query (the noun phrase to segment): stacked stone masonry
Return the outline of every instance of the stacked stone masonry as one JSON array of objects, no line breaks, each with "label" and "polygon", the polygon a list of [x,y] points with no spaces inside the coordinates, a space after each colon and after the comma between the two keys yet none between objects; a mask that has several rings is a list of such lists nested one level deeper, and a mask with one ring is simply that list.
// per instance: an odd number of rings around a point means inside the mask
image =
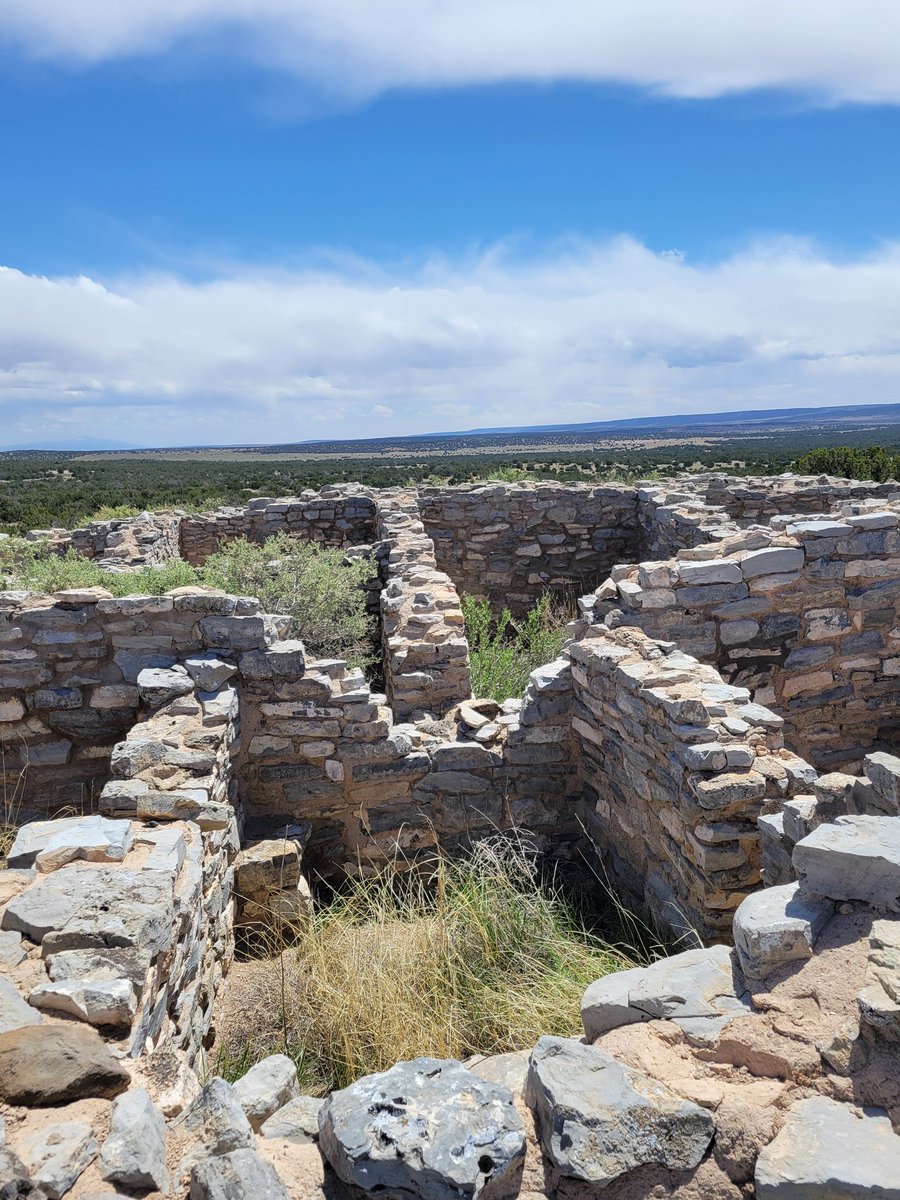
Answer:
[{"label": "stacked stone masonry", "polygon": [[[351,487],[311,496],[196,519],[179,516],[165,551],[202,561],[224,538],[280,531],[368,553],[379,563],[387,696],[342,662],[314,660],[256,600],[195,589],[118,601],[100,589],[0,596],[0,728],[6,795],[15,785],[18,831],[0,876],[0,1166],[0,1187],[11,1196],[286,1197],[347,1200],[362,1194],[438,1197],[605,1197],[609,1200],[900,1197],[900,766],[893,658],[900,656],[900,502],[895,486],[828,480],[698,478],[652,488],[495,487],[378,493]],[[545,1036],[530,1051],[462,1064],[422,1058],[319,1100],[301,1095],[293,1063],[276,1054],[232,1087],[209,1076],[205,1053],[238,936],[269,921],[302,920],[312,902],[308,879],[369,871],[399,856],[408,863],[514,826],[549,854],[587,859],[618,895],[638,904],[694,949],[596,981],[583,997],[584,1040]],[[457,588],[525,607],[545,588],[588,587],[560,658],[534,672],[523,697],[501,705],[471,697]],[[525,535],[538,549],[530,571],[502,556]],[[433,669],[412,672],[408,649],[431,646]],[[425,1154],[410,1130],[427,1131]]]}]

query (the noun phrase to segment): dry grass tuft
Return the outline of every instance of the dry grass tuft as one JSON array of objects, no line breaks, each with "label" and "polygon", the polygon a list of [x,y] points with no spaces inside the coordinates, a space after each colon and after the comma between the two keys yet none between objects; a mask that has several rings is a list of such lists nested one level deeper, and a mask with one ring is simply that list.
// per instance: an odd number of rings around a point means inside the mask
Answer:
[{"label": "dry grass tuft", "polygon": [[625,954],[587,932],[554,882],[541,881],[533,855],[516,839],[500,837],[481,843],[464,859],[440,858],[429,876],[394,869],[355,883],[295,931],[296,942],[273,958],[237,966],[215,1069],[234,1079],[267,1053],[285,1052],[296,1060],[304,1088],[321,1092],[422,1054],[463,1059],[474,1053],[491,1054],[530,1047],[542,1033],[573,1035],[580,1033],[579,1003],[586,985],[601,975],[633,965]]}]

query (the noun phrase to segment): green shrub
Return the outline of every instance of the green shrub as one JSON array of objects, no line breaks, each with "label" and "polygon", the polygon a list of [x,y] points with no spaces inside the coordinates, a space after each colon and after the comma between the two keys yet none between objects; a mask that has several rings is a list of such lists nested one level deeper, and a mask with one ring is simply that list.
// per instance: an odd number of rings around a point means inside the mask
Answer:
[{"label": "green shrub", "polygon": [[572,618],[561,600],[545,594],[529,612],[523,621],[516,622],[506,608],[495,621],[489,602],[464,595],[462,606],[469,645],[473,695],[480,698],[492,698],[498,701],[521,696],[534,669],[557,658],[566,636],[565,623]]},{"label": "green shrub", "polygon": [[900,478],[900,456],[893,456],[879,444],[857,448],[845,446],[820,448],[803,455],[792,464],[793,470],[803,474],[826,474],[838,477],[881,482]]},{"label": "green shrub", "polygon": [[101,569],[97,562],[70,549],[63,556],[52,552],[42,543],[12,538],[0,541],[0,588],[21,587],[40,592],[51,593],[66,589],[100,586],[118,596],[141,594],[159,595],[177,587],[200,583],[200,575],[196,568],[180,560],[168,562],[159,567],[148,567],[136,572],[116,573]]},{"label": "green shrub", "polygon": [[516,837],[500,837],[480,843],[463,859],[439,858],[431,876],[389,868],[377,876],[351,883],[346,891],[289,932],[297,939],[279,954],[283,939],[272,943],[273,957],[234,966],[222,1021],[222,1038],[216,1071],[234,1079],[267,1054],[281,1050],[296,1060],[304,1089],[321,1091],[344,1086],[361,1076],[422,1055],[463,1059],[474,1053],[492,1054],[529,1048],[542,1033],[576,1037],[581,1031],[579,1004],[586,985],[603,975],[633,965],[621,951],[588,932],[554,880],[542,880],[532,857]]},{"label": "green shrub", "polygon": [[341,550],[320,547],[280,533],[260,545],[241,539],[229,543],[208,559],[203,570],[204,582],[229,592],[259,597],[266,612],[288,614],[292,619],[291,635],[301,639],[310,653],[320,657],[344,658],[354,665],[364,665],[372,659],[374,629],[367,614],[363,584],[372,574],[372,565],[364,559],[347,560]]}]

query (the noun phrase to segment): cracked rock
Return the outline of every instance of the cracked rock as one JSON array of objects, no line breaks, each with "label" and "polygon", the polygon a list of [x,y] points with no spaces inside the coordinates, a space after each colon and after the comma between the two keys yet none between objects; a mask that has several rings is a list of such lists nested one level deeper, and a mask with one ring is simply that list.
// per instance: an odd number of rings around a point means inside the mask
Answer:
[{"label": "cracked rock", "polygon": [[89,1125],[78,1122],[61,1122],[20,1138],[17,1149],[34,1182],[39,1185],[51,1200],[57,1200],[68,1192],[86,1168],[95,1158],[99,1148]]},{"label": "cracked rock", "polygon": [[241,1149],[219,1156],[207,1159],[195,1165],[191,1173],[190,1200],[276,1200],[292,1200],[275,1168],[252,1149]]}]

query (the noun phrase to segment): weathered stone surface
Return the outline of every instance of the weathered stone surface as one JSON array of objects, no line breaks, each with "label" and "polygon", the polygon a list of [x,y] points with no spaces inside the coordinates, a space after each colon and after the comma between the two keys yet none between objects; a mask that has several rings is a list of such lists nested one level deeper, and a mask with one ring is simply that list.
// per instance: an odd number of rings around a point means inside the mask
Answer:
[{"label": "weathered stone surface", "polygon": [[2,928],[18,930],[35,942],[43,944],[45,955],[62,950],[114,946],[140,946],[154,954],[171,942],[173,919],[172,878],[165,873],[136,871],[125,868],[92,868],[73,865],[64,867],[36,883],[10,902],[3,913]]},{"label": "weathered stone surface", "polygon": [[793,1104],[781,1133],[760,1153],[755,1170],[756,1197],[762,1200],[900,1200],[900,1137],[893,1131],[890,1120],[883,1109],[861,1111],[824,1097],[815,1097]]},{"label": "weathered stone surface", "polygon": [[186,672],[158,667],[148,667],[140,671],[137,676],[137,684],[141,699],[155,709],[181,696],[186,695],[194,690],[194,682]]},{"label": "weathered stone surface", "polygon": [[829,900],[805,895],[800,892],[798,882],[782,886],[770,887],[752,894],[743,901],[736,911],[733,926],[733,938],[742,969],[750,978],[761,978],[788,962],[810,958],[816,940],[833,914],[835,905]]},{"label": "weathered stone surface", "polygon": [[267,1057],[256,1064],[234,1084],[234,1095],[246,1115],[254,1131],[258,1131],[263,1123],[291,1100],[299,1095],[296,1066],[286,1055],[276,1054]]},{"label": "weathered stone surface", "polygon": [[10,968],[19,964],[26,956],[20,933],[13,931],[0,931],[0,968]]},{"label": "weathered stone surface", "polygon": [[298,1144],[310,1144],[319,1140],[319,1114],[324,1103],[324,1099],[305,1095],[300,1095],[291,1100],[273,1114],[259,1128],[260,1135],[265,1138],[282,1138]]},{"label": "weathered stone surface", "polygon": [[20,829],[7,857],[10,867],[22,868],[35,864],[40,871],[49,872],[77,859],[115,862],[124,859],[132,844],[131,822],[126,820],[111,820],[99,815],[33,822]]},{"label": "weathered stone surface", "polygon": [[57,1200],[68,1192],[86,1168],[96,1156],[99,1148],[89,1125],[79,1122],[60,1122],[19,1139],[17,1151],[34,1180],[51,1200]]},{"label": "weathered stone surface", "polygon": [[369,1190],[381,1190],[398,1197],[414,1196],[429,1200],[479,1196],[489,1182],[499,1184],[509,1178],[523,1159],[525,1147],[524,1127],[507,1089],[485,1082],[453,1060],[422,1058],[396,1065],[382,1074],[369,1076],[330,1096],[320,1112],[320,1147],[342,1181]]},{"label": "weathered stone surface", "polygon": [[659,960],[647,967],[630,969],[603,977],[588,988],[582,1001],[582,1018],[587,1039],[593,1040],[611,1028],[641,1020],[670,1019],[676,1022],[693,1041],[712,1044],[730,1020],[749,1011],[749,998],[736,992],[732,956],[729,947],[714,946],[707,949],[690,950]]},{"label": "weathered stone surface", "polygon": [[900,920],[882,920],[873,922],[869,937],[869,951],[863,987],[857,997],[860,1019],[883,1037],[891,1041],[900,1042]]},{"label": "weathered stone surface", "polygon": [[686,1170],[699,1165],[716,1131],[711,1113],[681,1098],[651,1076],[624,1066],[595,1046],[589,1046],[572,1039],[542,1037],[531,1054],[526,1091],[528,1101],[534,1109],[542,1149],[563,1174],[604,1186],[642,1165],[659,1164],[672,1170]]},{"label": "weathered stone surface", "polygon": [[47,1200],[47,1193],[32,1180],[28,1169],[19,1157],[7,1148],[0,1148],[0,1195],[5,1200]]},{"label": "weathered stone surface", "polygon": [[0,1034],[25,1026],[39,1024],[43,1021],[41,1015],[36,1013],[22,997],[17,988],[9,981],[0,976]]},{"label": "weathered stone surface", "polygon": [[900,912],[900,820],[894,817],[880,817],[865,815],[840,816],[834,824],[822,824],[794,847],[792,859],[804,892],[837,900],[860,900]]},{"label": "weathered stone surface", "polygon": [[52,982],[36,986],[29,994],[29,1004],[41,1010],[71,1015],[92,1025],[129,1028],[136,1012],[137,1000],[134,988],[130,980],[120,978],[108,980],[84,980]]},{"label": "weathered stone surface", "polygon": [[291,1196],[274,1167],[252,1149],[240,1149],[219,1156],[206,1159],[195,1165],[191,1173],[190,1200],[291,1200]]},{"label": "weathered stone surface", "polygon": [[134,1188],[154,1188],[164,1193],[168,1192],[169,1176],[166,1164],[165,1121],[144,1089],[134,1089],[118,1097],[113,1104],[109,1133],[103,1145],[100,1162],[101,1175],[106,1180]]},{"label": "weathered stone surface", "polygon": [[213,1077],[203,1088],[199,1095],[172,1124],[172,1130],[186,1143],[187,1151],[184,1161],[187,1167],[203,1158],[223,1155],[235,1150],[254,1147],[255,1141],[253,1130],[230,1085],[218,1077]]},{"label": "weathered stone surface", "polygon": [[22,1028],[0,1035],[0,1095],[11,1104],[44,1105],[62,1103],[86,1097],[113,1097],[127,1088],[131,1076],[112,1054],[95,1030],[87,1026],[71,1024],[56,1024]]}]

